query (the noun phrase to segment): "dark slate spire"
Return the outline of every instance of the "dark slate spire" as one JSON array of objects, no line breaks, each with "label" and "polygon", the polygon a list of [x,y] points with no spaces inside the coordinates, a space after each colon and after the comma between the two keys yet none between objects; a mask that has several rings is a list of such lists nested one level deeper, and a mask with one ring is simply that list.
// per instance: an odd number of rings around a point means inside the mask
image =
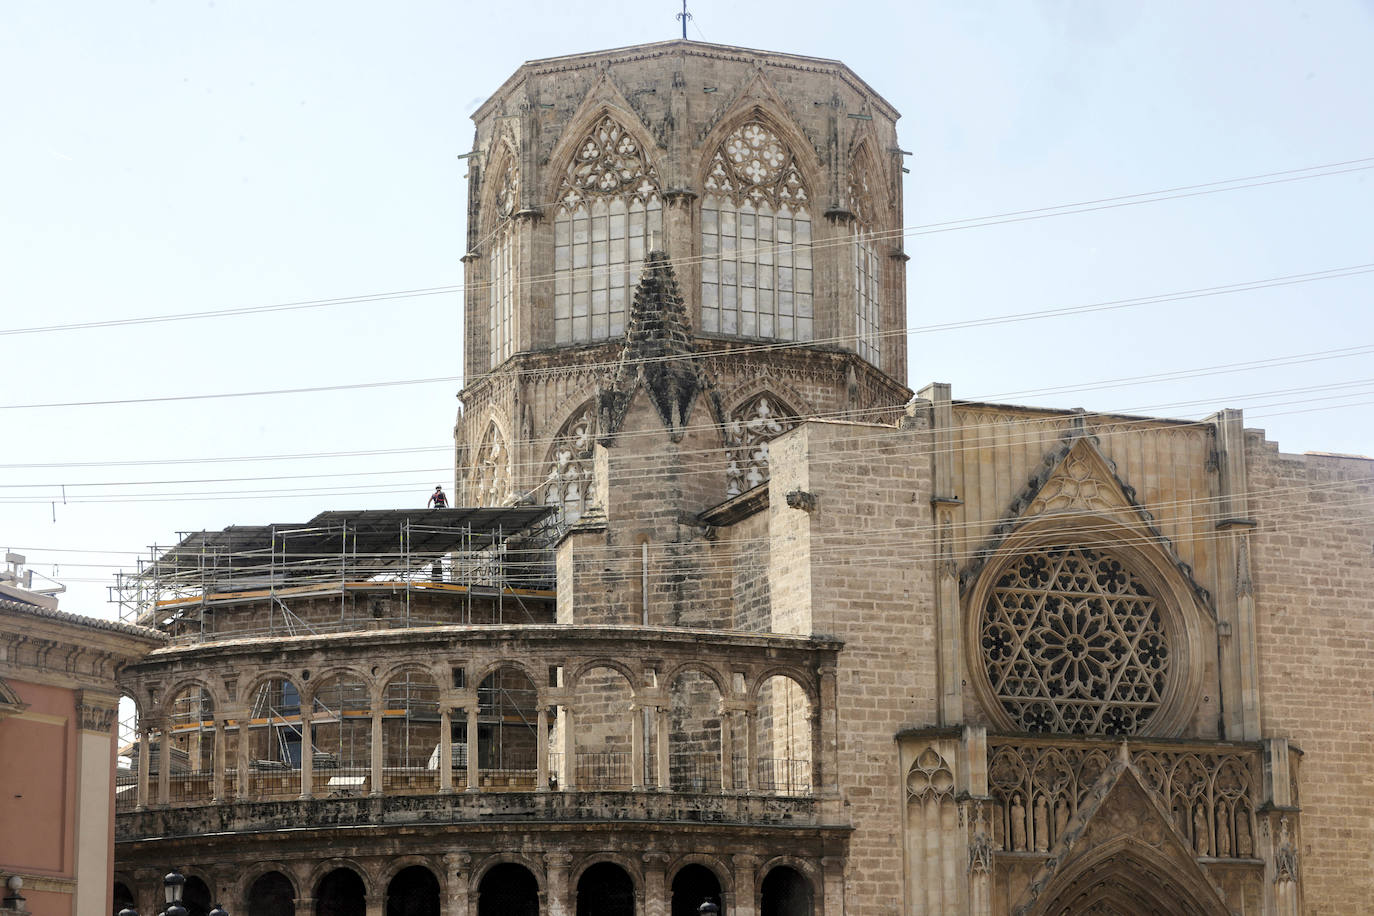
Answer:
[{"label": "dark slate spire", "polygon": [[666,253],[657,249],[648,253],[640,281],[636,288],[626,333],[626,342],[611,378],[600,393],[601,437],[603,443],[610,444],[620,429],[637,385],[642,384],[673,440],[680,441],[685,423],[697,396],[712,386],[694,357],[696,352],[684,302],[672,267]]}]

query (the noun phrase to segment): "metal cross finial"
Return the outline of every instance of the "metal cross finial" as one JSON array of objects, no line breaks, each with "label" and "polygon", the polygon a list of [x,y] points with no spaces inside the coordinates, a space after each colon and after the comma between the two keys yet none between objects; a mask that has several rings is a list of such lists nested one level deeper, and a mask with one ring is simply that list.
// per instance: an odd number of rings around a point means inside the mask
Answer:
[{"label": "metal cross finial", "polygon": [[682,7],[682,11],[674,16],[682,22],[682,38],[687,40],[687,24],[688,20],[692,19],[692,15],[687,11],[687,0],[683,0]]}]

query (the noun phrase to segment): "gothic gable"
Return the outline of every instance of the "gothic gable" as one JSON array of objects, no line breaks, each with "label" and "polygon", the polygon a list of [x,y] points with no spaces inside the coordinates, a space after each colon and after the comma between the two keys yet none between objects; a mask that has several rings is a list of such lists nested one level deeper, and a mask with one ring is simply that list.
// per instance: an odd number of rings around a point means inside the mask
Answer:
[{"label": "gothic gable", "polygon": [[1161,799],[1145,785],[1135,768],[1119,760],[1107,768],[1065,828],[1046,861],[1011,912],[1016,916],[1068,916],[1086,913],[1156,913],[1162,916],[1226,916],[1230,912],[1220,893],[1197,862],[1194,852],[1173,824]]},{"label": "gothic gable", "polygon": [[1161,532],[1152,514],[1137,501],[1136,491],[1117,475],[1115,464],[1100,452],[1095,439],[1078,427],[1067,435],[1059,447],[1046,456],[1040,470],[1012,502],[1002,520],[959,575],[961,593],[969,591],[989,560],[1012,534],[1034,524],[1045,526],[1060,524],[1069,530],[1075,523],[1092,530],[1105,518],[1134,533],[1138,538],[1159,548],[1182,576],[1202,607],[1215,619],[1215,612],[1209,592],[1196,581],[1191,566],[1180,558],[1171,541]]}]

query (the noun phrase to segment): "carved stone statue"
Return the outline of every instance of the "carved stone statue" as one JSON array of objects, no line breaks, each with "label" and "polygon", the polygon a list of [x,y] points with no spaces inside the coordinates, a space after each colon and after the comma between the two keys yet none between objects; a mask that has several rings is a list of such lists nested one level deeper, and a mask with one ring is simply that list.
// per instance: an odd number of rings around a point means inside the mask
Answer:
[{"label": "carved stone statue", "polygon": [[1026,851],[1027,847],[1026,836],[1026,812],[1019,795],[1013,795],[1011,814],[1012,846],[1014,851]]},{"label": "carved stone statue", "polygon": [[1039,796],[1036,800],[1034,806],[1034,818],[1035,850],[1040,851],[1047,851],[1049,846],[1049,839],[1047,823],[1047,806],[1044,796]]},{"label": "carved stone statue", "polygon": [[1250,820],[1248,811],[1240,810],[1237,813],[1236,823],[1237,855],[1242,858],[1248,858],[1252,856],[1253,847],[1250,826]]},{"label": "carved stone statue", "polygon": [[1061,837],[1065,830],[1068,818],[1068,812],[1067,805],[1064,799],[1060,798],[1056,803],[1055,808],[1055,836],[1057,841]]},{"label": "carved stone statue", "polygon": [[1207,818],[1201,802],[1194,808],[1193,822],[1195,846],[1198,856],[1210,856],[1210,844],[1208,834]]}]

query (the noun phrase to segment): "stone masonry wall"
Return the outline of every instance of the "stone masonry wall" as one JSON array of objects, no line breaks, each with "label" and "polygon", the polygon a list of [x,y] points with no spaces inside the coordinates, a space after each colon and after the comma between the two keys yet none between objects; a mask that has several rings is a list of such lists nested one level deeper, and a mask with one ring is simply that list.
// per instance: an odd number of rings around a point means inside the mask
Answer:
[{"label": "stone masonry wall", "polygon": [[[790,591],[809,578],[813,631],[832,633],[844,641],[837,672],[840,783],[853,827],[845,884],[846,914],[895,914],[902,898],[902,787],[895,735],[902,728],[935,723],[937,712],[932,595],[930,460],[925,432],[867,424],[811,422],[784,436],[774,450],[770,497],[775,542],[773,583],[781,612],[795,620],[804,603],[797,594],[778,596],[780,588]],[[813,511],[788,507],[786,493],[802,488],[816,497]],[[806,561],[804,571],[796,569],[798,555]]]},{"label": "stone masonry wall", "polygon": [[1374,618],[1369,597],[1374,594],[1374,512],[1374,460],[1282,454],[1257,431],[1247,431],[1246,446],[1251,515],[1260,523],[1251,536],[1257,619],[1262,726],[1265,736],[1286,737],[1304,752],[1298,771],[1298,803],[1303,807],[1298,848],[1303,884],[1303,912],[1314,915],[1366,912],[1374,896],[1374,872],[1368,861],[1374,845],[1374,706],[1371,702],[1370,664],[1374,654]]}]

